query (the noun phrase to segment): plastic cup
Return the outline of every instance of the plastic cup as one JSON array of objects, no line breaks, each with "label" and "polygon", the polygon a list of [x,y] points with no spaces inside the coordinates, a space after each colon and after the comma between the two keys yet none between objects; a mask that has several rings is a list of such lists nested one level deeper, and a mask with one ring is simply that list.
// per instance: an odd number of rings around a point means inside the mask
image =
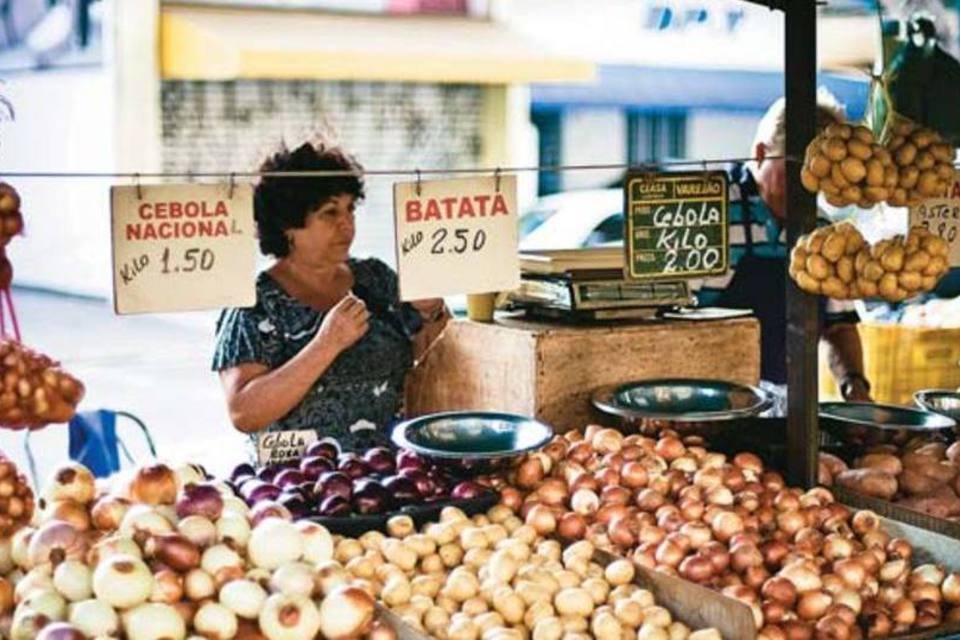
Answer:
[{"label": "plastic cup", "polygon": [[481,322],[488,323],[493,322],[496,299],[497,295],[494,291],[490,293],[467,294],[467,314],[469,319],[476,322]]}]

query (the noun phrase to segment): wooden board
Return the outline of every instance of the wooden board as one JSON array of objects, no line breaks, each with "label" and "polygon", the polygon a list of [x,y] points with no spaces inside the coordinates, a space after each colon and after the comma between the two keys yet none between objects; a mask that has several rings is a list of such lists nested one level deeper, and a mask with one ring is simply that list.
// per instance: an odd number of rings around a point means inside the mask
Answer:
[{"label": "wooden board", "polygon": [[462,321],[452,322],[428,355],[408,377],[406,411],[410,415],[452,410],[481,409],[519,413],[540,419],[559,432],[582,427],[598,418],[588,400],[595,389],[608,384],[665,377],[692,377],[724,380],[746,384],[757,384],[760,370],[759,325],[753,318],[705,322],[674,321],[592,326],[570,326],[501,318],[491,325]]},{"label": "wooden board", "polygon": [[398,640],[428,640],[430,636],[412,627],[385,606],[378,602],[376,605],[376,615],[377,619],[388,625],[396,632]]},{"label": "wooden board", "polygon": [[[650,591],[659,605],[668,609],[676,619],[694,630],[715,627],[724,639],[745,639],[755,637],[756,633],[752,612],[746,605],[736,600],[724,596],[718,592],[680,578],[649,570],[634,563],[636,570],[635,584]],[[596,550],[593,560],[605,567],[619,557],[601,550]]]}]

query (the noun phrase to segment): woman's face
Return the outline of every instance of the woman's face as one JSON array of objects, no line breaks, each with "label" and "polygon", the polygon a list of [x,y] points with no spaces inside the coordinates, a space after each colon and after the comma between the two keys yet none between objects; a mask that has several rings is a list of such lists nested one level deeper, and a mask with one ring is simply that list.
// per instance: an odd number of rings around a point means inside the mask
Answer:
[{"label": "woman's face", "polygon": [[352,194],[340,194],[331,197],[306,216],[303,228],[289,230],[291,245],[290,256],[299,261],[315,265],[341,264],[347,260],[355,232],[355,214],[356,200]]}]

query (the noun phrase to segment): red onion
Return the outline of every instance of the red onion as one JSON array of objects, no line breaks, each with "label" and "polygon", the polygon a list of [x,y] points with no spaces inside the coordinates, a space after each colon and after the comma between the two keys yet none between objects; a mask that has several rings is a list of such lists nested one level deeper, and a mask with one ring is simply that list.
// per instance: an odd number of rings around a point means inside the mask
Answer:
[{"label": "red onion", "polygon": [[387,449],[383,447],[376,447],[369,450],[364,454],[363,458],[370,470],[377,474],[386,475],[390,475],[394,473],[396,469],[396,463],[392,453]]},{"label": "red onion", "polygon": [[176,502],[176,513],[181,519],[193,515],[201,516],[215,522],[221,516],[223,509],[223,500],[222,495],[218,489],[212,484],[186,484]]},{"label": "red onion", "polygon": [[356,480],[364,477],[370,470],[365,462],[356,453],[344,453],[338,459],[338,470],[344,473],[351,478]]},{"label": "red onion", "polygon": [[334,439],[329,437],[325,437],[309,445],[304,453],[308,456],[318,456],[327,458],[331,460],[335,460],[339,457],[341,450],[339,443]]},{"label": "red onion", "polygon": [[334,462],[328,458],[320,456],[309,456],[302,459],[299,467],[304,476],[307,480],[316,481],[323,473],[334,470],[335,466]]},{"label": "red onion", "polygon": [[451,497],[455,499],[462,500],[474,499],[486,493],[486,488],[472,481],[463,481],[456,485],[451,492]]},{"label": "red onion", "polygon": [[384,488],[390,493],[394,501],[400,504],[406,504],[414,502],[422,497],[415,482],[406,476],[394,475],[384,479],[382,483]]},{"label": "red onion", "polygon": [[330,496],[336,495],[348,501],[351,499],[353,490],[353,483],[349,476],[339,471],[333,471],[322,474],[315,485],[314,493],[320,503],[324,502]]},{"label": "red onion", "polygon": [[391,496],[381,483],[371,478],[360,478],[355,484],[351,502],[354,508],[358,513],[366,515],[368,514],[381,513],[390,509],[391,503]]},{"label": "red onion", "polygon": [[274,484],[282,488],[299,485],[307,480],[305,474],[298,469],[284,469],[278,473],[274,480]]}]

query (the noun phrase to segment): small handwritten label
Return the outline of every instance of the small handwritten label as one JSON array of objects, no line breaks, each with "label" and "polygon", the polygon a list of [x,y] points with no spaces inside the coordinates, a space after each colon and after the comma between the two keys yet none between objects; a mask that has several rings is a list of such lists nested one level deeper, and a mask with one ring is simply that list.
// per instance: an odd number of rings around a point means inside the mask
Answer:
[{"label": "small handwritten label", "polygon": [[625,186],[626,234],[626,276],[635,279],[682,278],[726,273],[728,262],[727,194],[726,174],[722,172],[700,173],[636,174],[629,176]]},{"label": "small handwritten label", "polygon": [[921,226],[945,240],[951,249],[947,259],[951,267],[960,266],[960,180],[956,180],[940,198],[928,199],[910,209],[910,226]]},{"label": "small handwritten label", "polygon": [[257,436],[257,458],[260,465],[276,464],[301,458],[309,445],[319,439],[316,430],[294,430],[292,431],[266,432]]},{"label": "small handwritten label", "polygon": [[114,186],[111,191],[113,233],[114,303],[117,314],[214,309],[230,306],[251,306],[255,301],[256,249],[252,207],[252,191],[249,185],[205,184],[186,184],[131,187]]}]

